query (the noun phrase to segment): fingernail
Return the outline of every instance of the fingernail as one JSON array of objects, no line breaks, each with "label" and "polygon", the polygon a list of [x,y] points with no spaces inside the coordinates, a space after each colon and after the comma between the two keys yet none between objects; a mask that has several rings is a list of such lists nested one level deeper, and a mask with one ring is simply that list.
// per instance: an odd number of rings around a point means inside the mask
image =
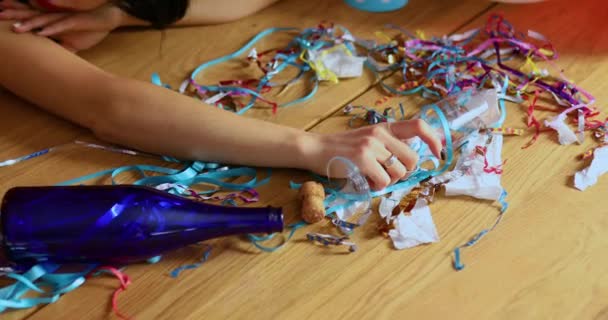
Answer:
[{"label": "fingernail", "polygon": [[22,24],[21,22],[17,22],[13,24],[13,27],[15,28],[19,28],[23,25]]},{"label": "fingernail", "polygon": [[444,149],[443,148],[440,152],[441,160],[445,161],[446,159],[446,150]]}]

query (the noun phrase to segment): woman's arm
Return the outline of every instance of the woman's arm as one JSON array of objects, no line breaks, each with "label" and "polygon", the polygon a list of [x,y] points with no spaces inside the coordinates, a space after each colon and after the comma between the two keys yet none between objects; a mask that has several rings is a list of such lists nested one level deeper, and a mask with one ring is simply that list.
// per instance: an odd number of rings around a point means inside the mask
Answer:
[{"label": "woman's arm", "polygon": [[[336,156],[342,156],[352,160],[373,183],[376,188],[382,188],[399,179],[415,167],[418,160],[417,155],[399,140],[419,136],[430,145],[435,155],[440,156],[441,143],[430,127],[421,121],[406,121],[386,126],[376,126],[330,135],[315,134],[246,117],[203,104],[194,99],[148,83],[114,76],[92,65],[46,38],[28,34],[17,34],[11,31],[9,23],[0,22],[0,60],[3,64],[0,74],[0,84],[14,93],[46,110],[90,129],[102,139],[150,152],[182,158],[257,166],[301,168],[324,174],[329,160]],[[382,165],[394,154],[398,159],[384,169]]]},{"label": "woman's arm", "polygon": [[45,38],[27,34],[14,34],[7,23],[0,23],[0,61],[4,61],[0,75],[0,83],[12,92],[53,113],[91,129],[98,135],[107,140],[147,151],[189,159],[201,159],[225,162],[238,162],[249,165],[292,167],[303,167],[303,146],[308,134],[298,130],[240,116],[204,105],[193,99],[144,82],[114,76],[92,65]]}]

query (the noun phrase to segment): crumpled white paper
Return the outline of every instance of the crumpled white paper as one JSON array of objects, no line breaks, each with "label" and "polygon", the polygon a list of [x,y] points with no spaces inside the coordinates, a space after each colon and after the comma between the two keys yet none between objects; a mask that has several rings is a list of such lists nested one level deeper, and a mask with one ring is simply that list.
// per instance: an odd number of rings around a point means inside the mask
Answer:
[{"label": "crumpled white paper", "polygon": [[[353,78],[360,77],[363,72],[363,65],[367,58],[365,57],[358,57],[351,54],[345,46],[341,46],[318,51],[312,50],[308,52],[309,59],[317,64],[320,62],[325,69],[333,73],[338,78]],[[320,80],[332,80],[322,72],[319,74]]]},{"label": "crumpled white paper", "polygon": [[574,186],[579,190],[583,191],[589,187],[596,184],[600,176],[608,172],[608,145],[594,150],[594,157],[590,166],[576,173],[574,177]]},{"label": "crumpled white paper", "polygon": [[562,145],[568,145],[574,143],[578,141],[578,139],[576,135],[573,131],[565,122],[565,117],[559,115],[548,120],[545,120],[545,125],[552,128],[557,131],[559,143]]},{"label": "crumpled white paper", "polygon": [[392,192],[390,197],[386,198],[382,196],[379,206],[379,213],[381,217],[385,219],[390,224],[390,219],[393,211],[395,207],[397,207],[402,198],[409,194],[415,186],[412,186],[412,188],[407,188],[396,190]]},{"label": "crumpled white paper", "polygon": [[430,209],[425,199],[418,199],[416,204],[410,215],[406,215],[402,213],[399,214],[395,222],[395,228],[389,231],[389,235],[391,238],[396,249],[404,249],[409,248],[423,244],[438,242],[439,238],[435,225],[432,218]]},{"label": "crumpled white paper", "polygon": [[[484,157],[478,154],[476,150],[476,146],[485,146],[490,134],[486,133],[474,133],[469,136],[467,144],[462,148],[462,152],[455,167],[455,171],[459,171],[463,174],[445,184],[446,196],[466,195],[480,199],[491,200],[498,200],[502,193],[503,189],[501,185],[501,175],[494,173],[486,173],[484,170]],[[489,167],[494,167],[502,164],[501,155],[503,140],[503,135],[492,135],[492,140],[487,147],[486,155]]]}]

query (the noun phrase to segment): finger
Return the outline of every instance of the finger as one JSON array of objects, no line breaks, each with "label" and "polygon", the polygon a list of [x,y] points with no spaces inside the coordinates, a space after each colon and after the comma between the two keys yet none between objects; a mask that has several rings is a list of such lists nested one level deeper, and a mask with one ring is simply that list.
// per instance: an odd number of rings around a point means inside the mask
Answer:
[{"label": "finger", "polygon": [[392,152],[407,169],[409,171],[415,170],[418,164],[419,158],[418,154],[413,150],[405,143],[392,136],[385,139],[385,145],[388,151]]},{"label": "finger", "polygon": [[413,120],[408,120],[390,124],[390,130],[397,139],[401,140],[411,138],[417,136],[421,138],[429,147],[432,152],[436,157],[441,158],[442,143],[440,137],[431,126],[427,124],[424,120],[418,119]]},{"label": "finger", "polygon": [[[402,164],[406,166],[408,170],[412,171],[417,167],[419,158],[417,153],[410,148],[407,144],[401,141],[393,134],[391,134],[389,123],[383,123],[368,127],[364,130],[368,130],[364,134],[373,136],[381,143],[381,147],[383,150],[387,149],[389,150],[384,152],[390,152],[396,156]],[[378,149],[376,146],[374,151],[379,154],[384,151]]]},{"label": "finger", "polygon": [[73,16],[60,20],[55,22],[44,27],[38,34],[42,36],[50,36],[59,34],[67,32],[76,31],[78,30],[76,21]]},{"label": "finger", "polygon": [[27,19],[31,18],[40,14],[40,12],[34,10],[14,9],[10,9],[8,10],[4,10],[0,12],[0,19],[5,20],[20,20]]},{"label": "finger", "polygon": [[46,26],[52,23],[65,17],[68,14],[62,13],[52,13],[48,14],[42,14],[29,19],[23,21],[18,25],[13,26],[16,32],[26,32]]},{"label": "finger", "polygon": [[98,26],[96,29],[96,25],[92,23],[90,18],[86,16],[78,14],[73,14],[63,19],[59,20],[44,27],[38,34],[44,36],[49,36],[68,32],[81,31],[100,31]]},{"label": "finger", "polygon": [[[386,143],[386,139],[390,139],[397,140],[393,137],[392,137],[387,133],[385,139],[380,138],[380,144],[379,148],[375,148],[374,153],[376,156],[376,160],[384,167],[386,171],[389,175],[391,179],[391,184],[401,179],[405,176],[408,171],[398,155],[391,150],[387,148]],[[417,161],[417,155],[412,151],[413,155],[411,154],[405,159],[414,163],[412,169],[415,168]],[[416,158],[416,159],[411,159],[412,157]]]},{"label": "finger", "polygon": [[398,158],[391,158],[394,156],[387,150],[384,151],[387,156],[382,156],[377,159],[380,164],[384,167],[386,171],[389,175],[391,179],[391,184],[392,184],[402,179],[406,174],[408,170],[406,168],[401,162]]},{"label": "finger", "polygon": [[363,173],[367,176],[371,183],[373,189],[377,190],[381,190],[387,187],[391,183],[391,178],[387,172],[384,167],[382,167],[378,161],[370,161],[365,167],[364,165]]}]

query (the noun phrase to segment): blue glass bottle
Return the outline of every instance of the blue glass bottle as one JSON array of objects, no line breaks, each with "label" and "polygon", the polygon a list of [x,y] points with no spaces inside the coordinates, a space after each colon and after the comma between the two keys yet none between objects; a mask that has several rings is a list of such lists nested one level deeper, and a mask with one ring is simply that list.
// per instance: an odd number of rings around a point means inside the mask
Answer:
[{"label": "blue glass bottle", "polygon": [[5,258],[12,264],[24,266],[42,262],[64,263],[77,262],[116,263],[120,264],[138,261],[178,248],[209,239],[224,236],[251,233],[270,233],[283,231],[283,216],[280,208],[244,208],[216,206],[176,196],[147,187],[124,185],[114,186],[23,187],[13,188],[5,194],[0,211],[2,242]]}]

